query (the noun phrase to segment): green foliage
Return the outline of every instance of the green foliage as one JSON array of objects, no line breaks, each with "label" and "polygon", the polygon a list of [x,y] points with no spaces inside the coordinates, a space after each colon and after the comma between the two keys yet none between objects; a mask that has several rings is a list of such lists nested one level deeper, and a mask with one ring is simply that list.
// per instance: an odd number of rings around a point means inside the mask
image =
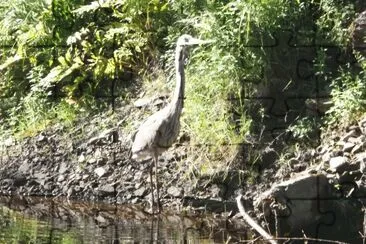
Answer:
[{"label": "green foliage", "polygon": [[110,95],[110,90],[103,88],[108,87],[112,80],[117,80],[116,87],[125,87],[132,83],[121,84],[124,71],[131,71],[137,74],[146,70],[148,64],[156,58],[156,46],[151,44],[163,34],[165,29],[162,25],[162,21],[167,10],[167,4],[160,1],[105,1],[101,4],[97,1],[83,5],[84,1],[56,0],[51,1],[41,0],[33,1],[17,0],[1,9],[3,17],[0,23],[0,29],[4,34],[0,40],[0,44],[9,46],[8,49],[1,50],[0,71],[3,78],[0,82],[0,93],[6,98],[6,102],[0,105],[0,116],[7,125],[22,131],[27,124],[39,123],[35,128],[41,129],[48,125],[47,118],[53,117],[53,112],[49,112],[56,108],[63,110],[63,106],[56,106],[60,102],[72,101],[83,106],[92,107],[94,103],[94,97],[98,95]]},{"label": "green foliage", "polygon": [[342,70],[340,76],[334,79],[331,85],[332,89],[331,95],[332,95],[333,106],[329,110],[327,113],[327,125],[333,127],[339,125],[348,125],[356,121],[362,114],[366,112],[366,91],[365,78],[366,80],[365,70],[355,74],[348,70]]},{"label": "green foliage", "polygon": [[321,14],[316,22],[318,28],[318,34],[317,39],[319,43],[327,42],[336,45],[342,46],[346,46],[349,39],[349,34],[348,30],[349,26],[355,17],[354,4],[347,3],[343,3],[338,1],[330,0],[322,0],[318,2]]},{"label": "green foliage", "polygon": [[288,131],[291,132],[293,137],[299,140],[307,141],[312,139],[311,135],[319,124],[319,122],[314,119],[306,117],[302,117],[304,118],[299,119],[292,125],[288,127]]},{"label": "green foliage", "polygon": [[[158,77],[168,77],[174,73],[173,60],[174,43],[179,35],[186,33],[205,39],[215,40],[212,44],[193,49],[187,67],[187,82],[185,107],[183,119],[183,130],[191,139],[192,160],[194,167],[204,173],[226,167],[236,158],[238,151],[236,145],[245,142],[255,123],[248,111],[255,106],[243,98],[252,95],[258,83],[265,84],[272,81],[275,63],[282,67],[290,63],[283,60],[282,49],[260,47],[288,43],[288,36],[275,35],[285,29],[304,35],[302,42],[309,43],[315,35],[318,41],[335,46],[348,46],[348,27],[355,15],[356,4],[330,0],[298,1],[285,0],[207,1],[107,0],[103,1],[65,0],[16,0],[11,2],[0,0],[1,30],[0,44],[8,46],[0,51],[0,92],[5,99],[0,105],[0,119],[3,127],[27,136],[58,122],[70,124],[82,110],[89,111],[98,107],[94,97],[110,95],[112,82],[115,88],[114,92],[127,100],[131,97],[129,87],[137,82],[124,77],[128,71],[137,76],[148,77],[142,87],[148,89],[161,88],[160,81],[151,85],[151,70],[164,73]],[[363,110],[365,67],[361,73],[342,64],[329,74],[327,50],[319,48],[314,64],[318,81],[324,86],[330,88],[334,105],[328,113],[327,124],[334,124],[340,121],[351,120]],[[300,117],[289,129],[299,139],[307,138],[315,125],[310,118]],[[361,67],[365,62],[359,58]]]}]

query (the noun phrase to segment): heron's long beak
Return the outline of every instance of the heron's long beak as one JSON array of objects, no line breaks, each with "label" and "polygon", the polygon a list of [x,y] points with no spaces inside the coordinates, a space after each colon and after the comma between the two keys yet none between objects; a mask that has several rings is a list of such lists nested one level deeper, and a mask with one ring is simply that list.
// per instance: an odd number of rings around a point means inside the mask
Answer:
[{"label": "heron's long beak", "polygon": [[189,45],[198,45],[212,43],[215,41],[213,40],[203,40],[195,38],[193,38],[189,41]]}]

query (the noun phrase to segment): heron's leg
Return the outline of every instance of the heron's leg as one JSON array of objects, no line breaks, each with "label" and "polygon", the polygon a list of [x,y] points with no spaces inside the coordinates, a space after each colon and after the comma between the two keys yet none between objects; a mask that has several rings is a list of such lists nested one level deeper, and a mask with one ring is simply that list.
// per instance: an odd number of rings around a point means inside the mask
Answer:
[{"label": "heron's leg", "polygon": [[[151,161],[150,170],[150,177],[151,193],[151,208],[153,213],[154,211],[154,202],[155,204],[154,197],[154,190],[153,181],[152,177],[153,171],[154,162],[152,162]],[[154,159],[152,160],[154,161]]]},{"label": "heron's leg", "polygon": [[161,210],[160,203],[159,188],[158,175],[158,155],[156,154],[154,155],[155,171],[155,175],[157,195],[157,204],[158,212],[159,214]]}]

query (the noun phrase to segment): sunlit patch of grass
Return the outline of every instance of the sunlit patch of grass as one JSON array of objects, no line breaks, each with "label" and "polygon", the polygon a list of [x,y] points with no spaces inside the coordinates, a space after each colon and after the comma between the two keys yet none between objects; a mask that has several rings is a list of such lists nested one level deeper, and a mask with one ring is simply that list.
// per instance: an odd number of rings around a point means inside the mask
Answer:
[{"label": "sunlit patch of grass", "polygon": [[14,136],[19,139],[27,137],[31,137],[44,130],[48,128],[52,125],[56,123],[62,123],[66,127],[71,126],[78,116],[82,111],[79,106],[75,103],[69,101],[63,100],[59,103],[47,103],[43,101],[33,97],[29,97],[29,99],[23,103],[22,109],[17,110],[13,111],[12,119],[11,119],[10,123],[13,123],[14,132]]},{"label": "sunlit patch of grass", "polygon": [[245,137],[249,132],[251,120],[244,115],[234,121],[232,113],[232,106],[240,100],[233,103],[230,97],[240,98],[239,94],[241,90],[236,73],[235,66],[229,67],[228,63],[234,63],[233,57],[229,54],[224,54],[218,49],[214,47],[211,50],[208,48],[197,53],[191,57],[191,64],[187,67],[186,95],[184,112],[182,120],[183,127],[183,131],[189,135],[190,139],[189,150],[193,168],[200,174],[207,174],[212,175],[220,171],[228,170],[230,166],[237,154],[239,145],[245,141]]}]

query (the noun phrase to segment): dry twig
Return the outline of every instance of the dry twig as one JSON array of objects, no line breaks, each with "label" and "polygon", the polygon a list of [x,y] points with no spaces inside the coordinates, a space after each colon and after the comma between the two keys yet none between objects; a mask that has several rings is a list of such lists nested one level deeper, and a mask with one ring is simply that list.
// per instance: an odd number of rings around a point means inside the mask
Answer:
[{"label": "dry twig", "polygon": [[247,214],[241,202],[242,196],[243,195],[239,195],[236,199],[237,201],[237,205],[240,213],[245,221],[253,228],[267,241],[268,241],[273,244],[277,244],[278,242],[275,240],[273,239],[275,238],[268,233],[259,225]]}]

